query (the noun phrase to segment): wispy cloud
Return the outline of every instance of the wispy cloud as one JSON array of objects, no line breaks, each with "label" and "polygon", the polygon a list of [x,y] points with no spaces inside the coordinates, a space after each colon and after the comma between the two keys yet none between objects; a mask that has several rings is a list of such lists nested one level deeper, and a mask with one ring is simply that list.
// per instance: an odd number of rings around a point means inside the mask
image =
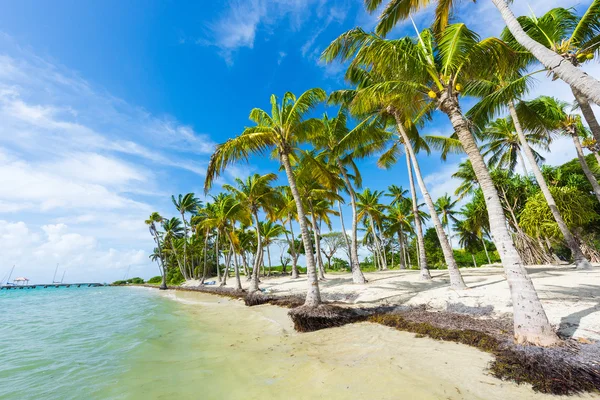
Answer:
[{"label": "wispy cloud", "polygon": [[243,48],[254,48],[258,31],[263,28],[266,33],[271,33],[275,25],[284,20],[288,22],[285,28],[295,31],[304,26],[309,17],[313,16],[320,21],[326,21],[327,26],[332,20],[345,18],[345,12],[343,8],[335,6],[336,1],[315,0],[231,0],[223,14],[216,21],[209,25],[209,37],[199,39],[198,43],[204,45],[213,45],[219,48],[220,53],[229,65],[233,64],[233,55],[236,50]]}]

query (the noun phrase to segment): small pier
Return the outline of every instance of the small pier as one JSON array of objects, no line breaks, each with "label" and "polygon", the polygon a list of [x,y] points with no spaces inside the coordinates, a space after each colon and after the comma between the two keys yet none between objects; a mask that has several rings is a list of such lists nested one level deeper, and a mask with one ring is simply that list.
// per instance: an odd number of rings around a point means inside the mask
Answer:
[{"label": "small pier", "polygon": [[72,287],[94,287],[107,286],[102,283],[52,283],[50,284],[37,284],[15,285],[4,285],[0,286],[0,290],[21,290],[25,289],[48,288],[56,288],[63,287],[67,288]]}]

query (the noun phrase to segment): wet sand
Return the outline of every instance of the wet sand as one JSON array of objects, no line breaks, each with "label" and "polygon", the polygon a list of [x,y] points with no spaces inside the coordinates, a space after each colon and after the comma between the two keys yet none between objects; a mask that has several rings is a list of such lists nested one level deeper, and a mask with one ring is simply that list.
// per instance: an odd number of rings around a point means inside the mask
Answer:
[{"label": "wet sand", "polygon": [[[191,316],[190,332],[172,332],[173,338],[184,339],[190,345],[180,355],[185,359],[172,361],[184,366],[185,370],[195,378],[191,381],[181,379],[177,388],[167,393],[185,398],[192,392],[204,398],[258,399],[263,398],[310,399],[558,399],[562,397],[535,393],[529,386],[501,381],[486,374],[486,367],[492,359],[490,355],[468,346],[422,338],[376,324],[361,323],[309,333],[298,333],[294,331],[286,309],[267,305],[248,308],[240,301],[199,293],[171,291],[161,294],[181,303],[185,312]],[[148,381],[148,394],[160,390],[160,383]],[[589,394],[576,398],[595,398]]]}]

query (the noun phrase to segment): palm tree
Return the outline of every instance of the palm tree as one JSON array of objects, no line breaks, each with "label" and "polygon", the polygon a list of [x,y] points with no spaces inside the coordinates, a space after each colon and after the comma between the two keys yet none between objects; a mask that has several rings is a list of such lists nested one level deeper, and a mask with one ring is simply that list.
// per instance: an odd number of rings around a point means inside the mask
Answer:
[{"label": "palm tree", "polygon": [[[489,156],[488,162],[491,168],[500,168],[514,171],[518,160],[520,161],[525,177],[529,174],[522,153],[522,145],[518,135],[515,129],[515,123],[513,123],[512,118],[500,118],[489,123],[482,134],[487,141],[482,147],[484,157]],[[536,144],[542,144],[547,137],[534,132],[529,132],[525,134],[527,143],[531,145]],[[546,160],[537,151],[531,149],[536,164]]]},{"label": "palm tree", "polygon": [[[530,37],[518,20],[509,8],[509,0],[491,0],[500,13],[508,29],[519,44],[528,51],[549,70],[555,75],[570,85],[578,91],[586,98],[600,105],[600,82],[582,71],[571,63],[564,63],[565,56],[561,55]],[[390,32],[398,21],[407,19],[415,12],[430,5],[432,0],[387,0],[387,5],[379,17],[376,33],[383,36]],[[575,37],[581,42],[590,40],[590,45],[598,45],[591,37],[595,31],[596,26],[594,22],[598,20],[600,14],[598,0],[594,0],[588,11],[582,19],[578,33]],[[442,34],[450,27],[448,24],[456,1],[442,0],[436,2],[434,30],[437,34]],[[365,0],[366,9],[371,13],[376,12],[384,0]]]},{"label": "palm tree", "polygon": [[183,275],[186,280],[190,279],[187,266],[187,249],[188,227],[187,221],[184,214],[194,212],[201,203],[196,197],[195,199],[194,193],[189,193],[185,195],[179,195],[177,199],[172,195],[172,201],[178,211],[180,212],[184,226],[184,236],[185,240],[183,244]]},{"label": "palm tree", "polygon": [[387,268],[387,264],[384,252],[380,244],[378,237],[378,231],[375,226],[380,226],[383,215],[382,211],[384,207],[380,202],[380,198],[384,193],[380,191],[372,191],[367,188],[361,193],[357,193],[358,220],[363,220],[367,223],[373,236],[375,255],[379,260],[380,268],[386,270]]},{"label": "palm tree", "polygon": [[159,289],[162,290],[167,290],[166,279],[166,272],[164,260],[162,252],[162,248],[158,231],[155,224],[161,224],[165,219],[157,212],[153,212],[145,222],[146,225],[148,225],[150,233],[155,241],[157,245],[158,260],[160,261],[161,273],[162,280]]},{"label": "palm tree", "polygon": [[214,179],[223,172],[228,165],[239,160],[247,160],[250,154],[264,154],[270,149],[275,148],[277,156],[287,175],[289,186],[297,206],[298,220],[306,253],[307,274],[309,285],[305,303],[306,307],[317,307],[321,302],[315,263],[304,207],[296,183],[295,175],[289,157],[295,155],[297,145],[301,143],[322,125],[319,120],[311,119],[305,120],[304,116],[327,97],[323,89],[310,89],[298,97],[289,92],[285,94],[280,105],[275,95],[271,97],[272,112],[270,116],[266,111],[257,108],[251,111],[250,118],[257,125],[245,129],[242,134],[218,146],[209,163],[205,185],[205,190],[209,190]]},{"label": "palm tree", "polygon": [[[517,158],[510,154],[515,151],[519,156],[524,151],[534,175],[571,252],[578,268],[586,269],[590,267],[589,263],[583,254],[577,241],[569,229],[560,212],[544,178],[538,163],[540,159],[539,154],[532,149],[531,144],[541,144],[547,148],[551,139],[544,128],[549,123],[543,120],[543,114],[537,113],[533,110],[527,110],[527,104],[520,100],[529,87],[529,75],[520,74],[518,62],[515,69],[505,74],[500,73],[488,80],[482,80],[474,83],[468,92],[476,94],[484,98],[469,113],[476,120],[492,115],[504,107],[508,108],[510,115],[510,120],[501,119],[493,122],[489,125],[494,129],[488,129],[483,133],[486,137],[491,136],[492,141],[488,143],[489,149],[496,152],[490,159],[490,164],[496,163],[499,167],[503,164],[502,160],[506,158],[508,164]],[[497,137],[505,137],[499,142],[505,142],[504,146],[494,146],[498,142]],[[525,122],[529,129],[523,129],[521,122]],[[521,113],[517,112],[517,108],[521,109]],[[506,152],[502,153],[503,147]],[[510,129],[510,133],[505,129]]]},{"label": "palm tree", "polygon": [[277,194],[270,185],[278,178],[274,173],[262,175],[256,174],[250,176],[244,181],[236,177],[237,187],[229,185],[223,185],[223,187],[234,195],[250,212],[252,216],[255,228],[257,239],[257,247],[252,274],[250,289],[251,294],[259,290],[258,282],[259,282],[258,274],[263,250],[263,240],[261,235],[259,218],[258,213],[262,210],[266,211],[275,206],[275,203]]},{"label": "palm tree", "polygon": [[474,232],[466,221],[456,220],[454,224],[454,229],[457,233],[459,240],[459,244],[465,251],[470,253],[472,257],[474,267],[477,267],[477,263],[475,257],[475,253],[481,250],[480,249],[481,242],[479,237],[476,232]]},{"label": "palm tree", "polygon": [[521,111],[528,114],[526,116],[535,115],[541,116],[549,128],[561,134],[572,138],[582,169],[587,178],[592,186],[595,195],[600,203],[600,185],[595,177],[586,161],[580,139],[581,136],[587,137],[589,132],[582,123],[580,116],[567,113],[567,108],[569,107],[568,103],[546,96],[542,96],[538,98],[524,103]]},{"label": "palm tree", "polygon": [[[351,66],[363,66],[368,69],[384,72],[394,66],[386,80],[362,88],[352,103],[357,112],[365,112],[373,107],[374,98],[378,107],[384,102],[392,106],[399,104],[406,105],[420,109],[437,108],[447,115],[464,150],[471,162],[479,184],[484,193],[490,218],[490,229],[503,263],[510,286],[514,309],[515,337],[518,342],[528,342],[543,345],[553,345],[559,340],[551,326],[505,223],[504,211],[493,181],[471,131],[470,125],[460,109],[459,94],[465,84],[481,78],[495,70],[502,71],[508,70],[513,57],[512,51],[500,40],[493,38],[482,40],[462,23],[448,26],[436,36],[429,30],[425,30],[415,39],[404,38],[399,40],[386,41],[377,36],[355,29],[343,35],[331,44],[323,55],[327,61],[340,57],[344,60],[353,58]],[[440,236],[445,235],[442,228]]]},{"label": "palm tree", "polygon": [[[381,131],[367,121],[363,121],[351,130],[347,127],[348,113],[343,106],[335,118],[330,118],[326,115],[323,116],[323,130],[310,139],[312,144],[321,151],[321,157],[325,158],[333,167],[337,167],[342,178],[345,190],[349,194],[352,213],[352,223],[350,252],[353,283],[362,284],[366,282],[361,270],[358,255],[357,225],[358,225],[356,202],[356,192],[351,180],[353,178],[355,186],[361,188],[361,177],[354,159],[365,157],[374,151],[382,135]],[[348,173],[348,169],[352,169],[352,174]],[[341,205],[340,207],[340,218],[341,216]]]},{"label": "palm tree", "polygon": [[289,245],[289,250],[292,257],[292,273],[291,278],[296,280],[299,276],[297,262],[300,254],[296,244],[295,236],[294,235],[293,222],[297,217],[296,203],[288,186],[281,186],[277,188],[279,193],[280,203],[275,209],[275,213],[283,225],[289,224],[290,231],[284,230],[284,234]]},{"label": "palm tree", "polygon": [[164,231],[163,237],[163,241],[166,247],[170,247],[171,254],[177,263],[182,276],[184,276],[184,272],[176,247],[176,240],[183,238],[184,231],[181,225],[181,221],[177,218],[174,217],[170,219],[164,219],[162,222],[163,231]]},{"label": "palm tree", "polygon": [[489,221],[484,199],[481,190],[477,190],[473,196],[470,202],[466,204],[461,211],[461,213],[464,218],[464,222],[475,235],[480,239],[489,264],[491,264],[491,260],[487,248],[486,241],[486,237],[489,237]]},{"label": "palm tree", "polygon": [[[405,236],[405,232],[412,233],[411,218],[411,211],[412,205],[409,199],[404,198],[401,200],[394,199],[388,208],[388,212],[386,216],[387,224],[387,228],[390,233],[390,236],[397,233],[398,237],[400,257],[400,269],[405,269],[407,264],[405,242],[406,244]],[[394,186],[392,185],[388,190]]]},{"label": "palm tree", "polygon": [[[574,9],[554,8],[539,18],[533,16],[521,16],[518,20],[523,29],[531,38],[560,55],[564,60],[568,60],[573,66],[577,67],[593,59],[600,46],[600,30],[597,22],[600,18],[600,0],[594,0],[580,18]],[[588,98],[578,90],[575,86],[571,85],[572,91],[585,119],[589,126],[596,141],[600,143],[600,126],[589,103]],[[510,33],[505,31],[503,35],[509,43],[513,44],[517,49],[521,50],[521,46],[514,42],[514,39]]]},{"label": "palm tree", "polygon": [[281,225],[277,224],[272,221],[267,220],[259,223],[259,230],[261,235],[261,239],[267,251],[268,265],[269,268],[267,276],[270,276],[271,272],[272,265],[271,264],[270,247],[276,240],[279,237],[284,234],[285,228]]},{"label": "palm tree", "polygon": [[473,193],[478,187],[477,177],[470,161],[471,160],[467,160],[460,162],[457,171],[451,176],[461,181],[454,194],[456,195],[458,200],[461,200],[465,197]]},{"label": "palm tree", "polygon": [[441,215],[441,220],[442,226],[447,228],[448,232],[447,233],[451,245],[452,243],[452,237],[450,233],[450,222],[455,223],[457,222],[457,218],[454,216],[458,213],[455,208],[459,200],[452,201],[451,197],[446,193],[445,195],[437,199],[434,205],[437,214]]}]

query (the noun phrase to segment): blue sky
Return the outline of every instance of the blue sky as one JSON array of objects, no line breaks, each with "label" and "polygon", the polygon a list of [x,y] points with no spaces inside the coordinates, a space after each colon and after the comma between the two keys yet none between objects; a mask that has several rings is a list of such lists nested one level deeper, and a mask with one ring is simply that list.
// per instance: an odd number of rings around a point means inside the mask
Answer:
[{"label": "blue sky", "polygon": [[[38,282],[51,279],[56,263],[67,269],[66,278],[107,281],[122,278],[131,264],[130,275],[153,276],[159,271],[147,258],[153,244],[142,221],[155,209],[167,217],[175,214],[169,195],[193,191],[201,195],[206,163],[214,145],[243,131],[251,107],[267,107],[270,95],[319,87],[329,91],[344,87],[342,67],[319,63],[319,54],[336,36],[358,25],[371,30],[376,18],[365,13],[361,1],[340,0],[152,1],[25,1],[4,2],[0,16],[0,228],[0,278],[16,263],[18,273]],[[453,191],[457,183],[449,178],[460,158],[456,156],[442,164],[436,154],[421,158],[422,168],[434,198]],[[460,9],[465,21],[483,36],[498,34],[503,26],[489,0],[481,0],[476,6],[467,1]],[[361,164],[365,186],[380,190],[392,183],[407,186],[404,162],[390,171],[379,171],[370,159]],[[275,171],[276,165],[270,160],[253,159],[251,165],[238,165],[228,171],[220,183],[255,172]],[[529,13],[528,4],[538,15],[557,5],[583,7],[590,2],[532,0],[515,5],[517,14]],[[533,94],[547,93],[571,100],[567,86],[542,79]],[[558,164],[574,156],[569,147],[557,145],[548,162]],[[450,134],[449,125],[440,115],[427,129],[427,133]],[[414,17],[419,28],[427,27],[432,17],[429,10]],[[402,23],[392,34],[412,33],[412,27]]]}]

